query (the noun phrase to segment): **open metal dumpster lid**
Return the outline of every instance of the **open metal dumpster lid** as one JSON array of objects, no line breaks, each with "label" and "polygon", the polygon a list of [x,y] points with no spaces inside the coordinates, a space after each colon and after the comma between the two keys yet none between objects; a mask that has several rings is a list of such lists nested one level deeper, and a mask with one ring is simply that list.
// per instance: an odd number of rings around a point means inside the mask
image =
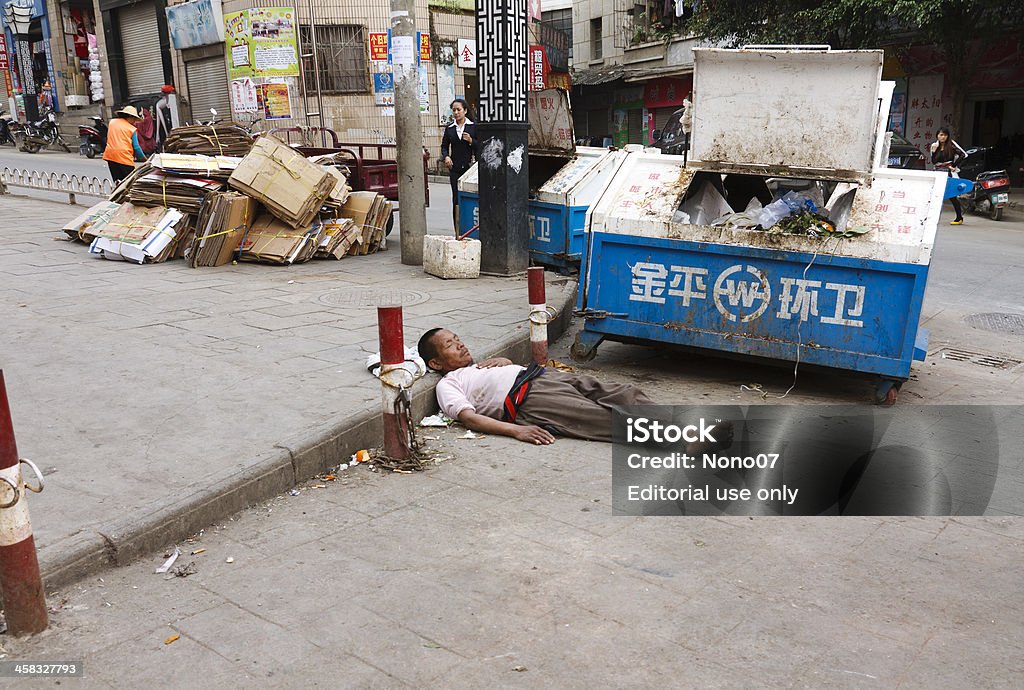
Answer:
[{"label": "open metal dumpster lid", "polygon": [[612,152],[606,148],[581,146],[576,148],[575,156],[571,159],[540,187],[537,194],[538,200],[565,205],[568,192],[581,182],[592,169],[605,157]]},{"label": "open metal dumpster lid", "polygon": [[867,228],[867,233],[851,238],[835,240],[814,239],[803,235],[788,235],[710,225],[697,225],[677,220],[675,214],[697,172],[685,165],[683,157],[636,151],[627,157],[590,213],[589,232],[648,237],[657,240],[680,240],[775,250],[794,251],[901,263],[929,265],[942,205],[946,178],[944,174],[928,171],[889,169],[875,171],[871,186],[849,185],[855,192],[849,220],[850,226]]},{"label": "open metal dumpster lid", "polygon": [[847,51],[775,49],[694,49],[694,79],[693,122],[690,164],[694,168],[791,177],[815,177],[865,182],[871,174],[879,112],[879,92],[883,51]]}]

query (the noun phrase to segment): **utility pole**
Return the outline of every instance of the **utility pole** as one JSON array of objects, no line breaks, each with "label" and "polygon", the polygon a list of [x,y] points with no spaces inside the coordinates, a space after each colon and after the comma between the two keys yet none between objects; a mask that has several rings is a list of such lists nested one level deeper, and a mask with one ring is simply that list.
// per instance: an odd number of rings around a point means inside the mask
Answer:
[{"label": "utility pole", "polygon": [[528,174],[527,61],[527,0],[477,0],[477,55],[480,80],[480,120],[476,129],[481,140],[479,174],[481,271],[506,276],[521,273],[528,268],[528,208],[529,178]]},{"label": "utility pole", "polygon": [[391,0],[391,54],[394,73],[397,158],[399,181],[401,260],[405,265],[423,265],[423,239],[426,233],[425,195],[423,161],[423,137],[420,116],[418,58],[420,47],[416,41],[415,0]]}]

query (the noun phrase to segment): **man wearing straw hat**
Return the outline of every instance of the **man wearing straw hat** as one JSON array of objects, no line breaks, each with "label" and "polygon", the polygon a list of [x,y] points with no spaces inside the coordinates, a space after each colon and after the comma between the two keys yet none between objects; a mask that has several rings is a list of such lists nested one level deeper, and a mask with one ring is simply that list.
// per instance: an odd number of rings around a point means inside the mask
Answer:
[{"label": "man wearing straw hat", "polygon": [[108,125],[107,144],[102,158],[107,161],[111,176],[115,185],[133,172],[135,161],[144,161],[146,157],[139,143],[135,124],[142,119],[137,109],[129,105],[115,112],[115,116]]}]

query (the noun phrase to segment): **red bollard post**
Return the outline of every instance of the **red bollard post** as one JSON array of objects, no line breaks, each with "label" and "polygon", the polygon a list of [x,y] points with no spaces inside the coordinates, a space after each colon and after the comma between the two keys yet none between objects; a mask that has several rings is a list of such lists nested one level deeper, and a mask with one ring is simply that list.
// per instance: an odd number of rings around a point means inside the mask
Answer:
[{"label": "red bollard post", "polygon": [[547,310],[545,288],[545,275],[543,267],[529,267],[528,272],[528,295],[530,307],[530,334],[532,357],[537,364],[543,366],[547,364],[548,358],[548,344],[547,323],[550,315]]},{"label": "red bollard post", "polygon": [[410,456],[408,420],[405,415],[398,413],[397,402],[401,394],[400,381],[389,374],[396,370],[404,375],[401,365],[405,362],[403,323],[401,306],[378,307],[378,323],[379,343],[381,355],[382,411],[385,455],[395,459],[406,459]]},{"label": "red bollard post", "polygon": [[[25,496],[26,488],[21,472],[14,433],[2,370],[0,370],[0,584],[8,630],[14,635],[38,634],[47,628],[48,617],[36,550]],[[39,490],[43,482],[39,475]]]}]

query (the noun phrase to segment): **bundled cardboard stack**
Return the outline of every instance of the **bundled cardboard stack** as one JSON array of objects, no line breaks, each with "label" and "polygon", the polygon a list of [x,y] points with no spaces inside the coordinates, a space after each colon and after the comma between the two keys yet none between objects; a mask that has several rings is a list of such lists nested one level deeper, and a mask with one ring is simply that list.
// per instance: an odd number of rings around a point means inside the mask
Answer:
[{"label": "bundled cardboard stack", "polygon": [[235,192],[211,193],[197,221],[195,236],[185,256],[193,268],[205,266],[219,266],[229,263],[238,250],[242,240],[258,211],[258,204],[251,198]]},{"label": "bundled cardboard stack", "polygon": [[264,213],[255,219],[244,236],[240,249],[239,259],[247,261],[283,265],[306,262],[314,256],[320,243],[320,223],[306,229],[296,229],[270,214]]},{"label": "bundled cardboard stack", "polygon": [[245,127],[235,122],[228,121],[209,125],[192,125],[175,128],[169,134],[164,144],[164,150],[169,153],[198,154],[213,156],[246,156],[252,147],[252,135]]},{"label": "bundled cardboard stack", "polygon": [[121,181],[114,189],[109,197],[110,201],[121,203],[130,202],[130,191],[132,187],[137,180],[153,171],[153,168],[148,162],[136,167],[134,171]]},{"label": "bundled cardboard stack", "polygon": [[349,254],[359,254],[363,255],[377,251],[382,247],[392,212],[392,206],[384,196],[374,192],[361,191],[351,193],[346,203],[340,210],[340,215],[352,219],[356,226],[362,231],[358,244],[358,251],[349,251]]},{"label": "bundled cardboard stack", "polygon": [[324,202],[336,185],[338,180],[322,167],[311,163],[300,154],[272,137],[266,137],[259,140],[240,163],[229,178],[229,186],[255,198],[265,205],[270,212],[293,228],[309,228]]},{"label": "bundled cardboard stack", "polygon": [[70,238],[88,244],[96,238],[92,228],[98,229],[103,227],[122,205],[111,201],[103,201],[94,205],[77,217],[64,225],[63,230]]},{"label": "bundled cardboard stack", "polygon": [[351,247],[360,243],[362,239],[362,231],[350,218],[336,218],[326,220],[322,222],[319,245],[316,254],[316,258],[327,258],[340,259],[347,255]]},{"label": "bundled cardboard stack", "polygon": [[321,166],[336,179],[336,183],[330,194],[323,202],[323,206],[329,209],[337,210],[344,206],[352,190],[347,183],[347,179],[344,173],[338,168],[330,166]]},{"label": "bundled cardboard stack", "polygon": [[99,255],[105,258],[131,261],[137,263],[157,263],[167,260],[173,254],[187,222],[186,216],[178,210],[161,207],[139,207],[127,202],[121,206],[100,229],[93,225],[92,232],[96,235],[89,248],[90,253]]},{"label": "bundled cardboard stack", "polygon": [[224,183],[220,181],[177,176],[154,171],[138,178],[130,188],[129,198],[132,203],[139,205],[158,205],[177,209],[187,214],[198,214],[207,195],[224,190]]},{"label": "bundled cardboard stack", "polygon": [[163,153],[155,155],[149,160],[149,164],[153,167],[166,173],[171,173],[184,176],[195,176],[207,179],[227,180],[240,161],[240,157],[194,155]]}]

